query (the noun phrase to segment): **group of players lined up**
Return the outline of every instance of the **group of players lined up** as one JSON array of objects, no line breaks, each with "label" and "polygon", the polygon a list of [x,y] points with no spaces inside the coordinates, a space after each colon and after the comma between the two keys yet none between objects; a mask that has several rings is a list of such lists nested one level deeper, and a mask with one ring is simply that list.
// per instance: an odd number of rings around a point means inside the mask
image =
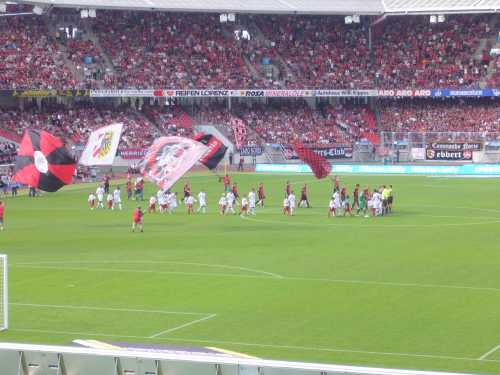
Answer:
[{"label": "group of players lined up", "polygon": [[[393,189],[392,185],[387,186],[383,185],[375,189],[371,193],[368,185],[361,191],[360,185],[356,183],[353,193],[352,203],[346,187],[340,187],[340,181],[336,175],[332,180],[334,185],[333,192],[329,205],[328,216],[341,216],[352,215],[360,216],[361,214],[365,217],[374,216],[372,217],[386,215],[392,212],[393,202]],[[354,209],[357,212],[354,214]]]},{"label": "group of players lined up", "polygon": [[[372,191],[367,187],[361,190],[360,184],[356,184],[352,194],[352,201],[346,187],[341,187],[339,179],[336,175],[332,180],[333,184],[333,192],[329,204],[328,213],[329,217],[352,215],[369,217],[386,215],[392,211],[393,199],[393,192],[392,185],[386,186],[384,185]],[[237,184],[231,184],[227,175],[223,178],[224,190],[218,201],[220,215],[239,214],[243,216],[256,214],[256,207],[264,207],[265,197],[263,182],[259,183],[257,193],[253,187],[247,194],[240,197]],[[98,187],[95,193],[90,193],[88,200],[90,209],[101,208],[116,209],[123,210],[120,185],[116,187],[112,194],[107,183]],[[179,205],[177,193],[170,190],[159,190],[156,194],[150,197],[147,212],[152,214],[156,212],[174,214]],[[187,180],[183,188],[183,203],[187,210],[188,215],[207,212],[207,201],[206,192],[202,189],[197,195],[197,200],[191,191],[190,184]],[[285,195],[283,202],[283,214],[292,217],[295,213],[297,199],[291,185],[287,180],[284,191]],[[300,191],[299,208],[310,208],[308,185],[304,184]],[[138,201],[143,199],[144,182],[142,178],[138,178],[135,184],[134,199]],[[127,184],[127,196],[129,200],[133,198],[129,178]],[[197,209],[193,206],[198,203]]]}]

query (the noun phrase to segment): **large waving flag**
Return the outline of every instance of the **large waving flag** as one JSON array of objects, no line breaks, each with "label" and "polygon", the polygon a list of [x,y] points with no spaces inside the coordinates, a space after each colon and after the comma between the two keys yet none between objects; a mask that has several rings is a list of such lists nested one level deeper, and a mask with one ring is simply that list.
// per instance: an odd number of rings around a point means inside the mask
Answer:
[{"label": "large waving flag", "polygon": [[140,164],[141,173],[151,181],[155,183],[163,190],[169,189],[178,180],[207,152],[208,148],[199,142],[183,137],[172,136],[168,137],[161,137],[155,140],[148,150],[145,157]]},{"label": "large waving flag", "polygon": [[89,166],[100,165],[112,165],[116,154],[123,127],[123,123],[118,123],[116,124],[112,124],[98,129],[91,133],[86,146],[80,158],[80,164]]},{"label": "large waving flag", "polygon": [[293,146],[295,151],[300,159],[310,166],[313,173],[319,179],[326,177],[331,171],[331,165],[326,159],[309,148],[308,148],[301,142],[297,141]]},{"label": "large waving flag", "polygon": [[207,153],[201,157],[200,162],[210,169],[215,169],[220,162],[224,158],[227,148],[219,139],[212,135],[203,133],[199,133],[194,136],[195,140],[203,144],[208,147]]},{"label": "large waving flag", "polygon": [[32,130],[27,130],[22,139],[16,160],[15,173],[13,180],[48,192],[54,192],[58,190],[63,186],[71,183],[76,167],[76,162],[66,149],[60,139],[44,131],[39,132]]}]

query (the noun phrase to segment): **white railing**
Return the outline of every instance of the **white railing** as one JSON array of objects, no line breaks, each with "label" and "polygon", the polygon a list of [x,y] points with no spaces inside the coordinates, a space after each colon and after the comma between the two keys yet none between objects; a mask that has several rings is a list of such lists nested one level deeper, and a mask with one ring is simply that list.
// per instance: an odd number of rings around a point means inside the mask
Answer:
[{"label": "white railing", "polygon": [[166,375],[172,374],[179,375],[282,375],[286,374],[297,375],[464,375],[439,372],[345,366],[242,358],[208,354],[187,354],[169,353],[140,350],[118,350],[94,349],[79,347],[53,346],[7,343],[0,343],[0,373],[12,375],[42,374],[67,375],[71,374],[88,375]]}]

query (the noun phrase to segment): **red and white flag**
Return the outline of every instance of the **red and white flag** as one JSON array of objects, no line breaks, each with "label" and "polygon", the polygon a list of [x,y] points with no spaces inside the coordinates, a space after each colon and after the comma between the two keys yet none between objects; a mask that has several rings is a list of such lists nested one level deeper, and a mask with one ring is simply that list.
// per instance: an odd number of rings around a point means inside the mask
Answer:
[{"label": "red and white flag", "polygon": [[148,150],[144,158],[140,164],[141,173],[152,182],[156,184],[163,190],[169,189],[172,186],[187,172],[191,169],[194,164],[207,152],[208,148],[199,142],[183,137],[171,136],[169,137],[161,137],[155,140]]}]

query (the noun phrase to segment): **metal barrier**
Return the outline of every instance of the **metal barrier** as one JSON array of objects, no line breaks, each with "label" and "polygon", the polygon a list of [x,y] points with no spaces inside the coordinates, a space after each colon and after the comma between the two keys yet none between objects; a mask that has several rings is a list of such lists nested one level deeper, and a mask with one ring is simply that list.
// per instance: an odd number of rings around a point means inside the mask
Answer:
[{"label": "metal barrier", "polygon": [[466,375],[440,372],[418,371],[319,364],[227,357],[213,355],[164,353],[152,352],[141,350],[106,350],[75,347],[32,345],[26,344],[0,343],[0,373],[11,375],[188,375],[367,375]]}]

